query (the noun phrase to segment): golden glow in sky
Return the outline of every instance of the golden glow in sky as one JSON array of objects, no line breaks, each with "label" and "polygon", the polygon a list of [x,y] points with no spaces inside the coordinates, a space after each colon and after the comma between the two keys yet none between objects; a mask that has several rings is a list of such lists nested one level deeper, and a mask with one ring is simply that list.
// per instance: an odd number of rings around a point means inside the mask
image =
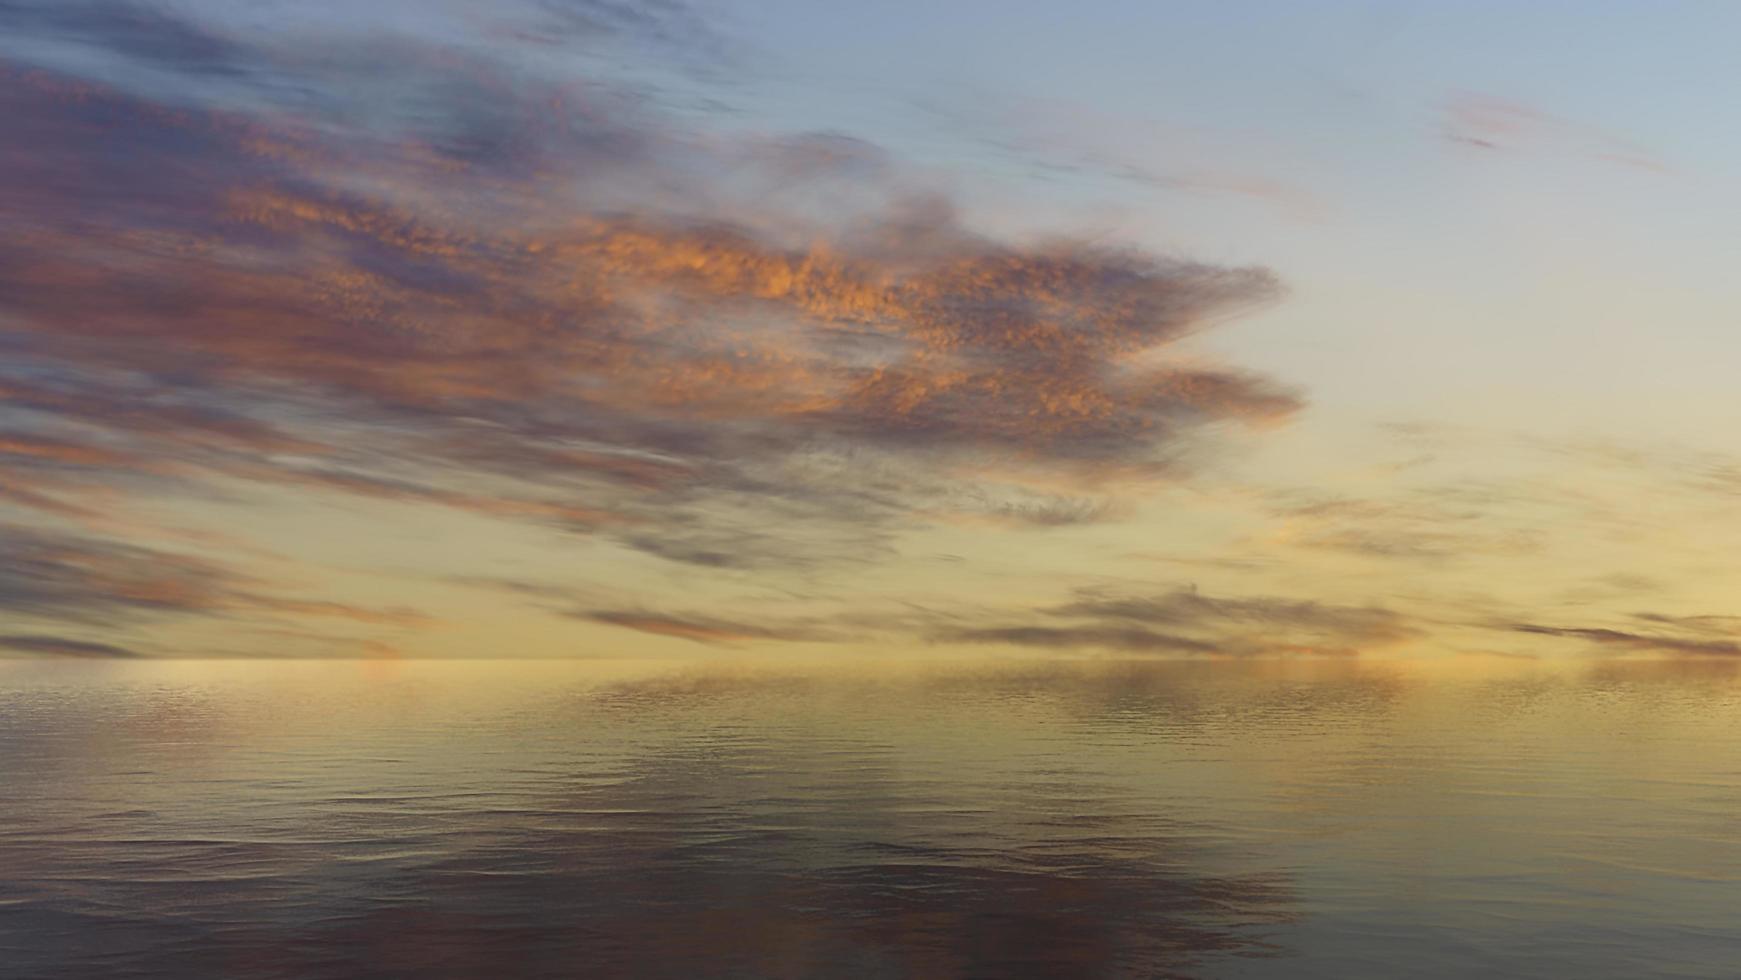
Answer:
[{"label": "golden glow in sky", "polygon": [[[1179,14],[1164,44],[1221,46],[1216,60],[1105,48],[1097,61],[1024,9],[963,50],[1013,52],[1003,63],[911,46],[905,73],[858,84],[880,41],[762,10],[597,4],[393,5],[365,14],[332,5],[69,5],[0,5],[0,650],[25,657],[638,657],[713,648],[762,653],[1094,653],[1178,657],[1741,655],[1729,557],[1740,543],[1741,445],[1720,425],[1734,343],[1717,327],[1735,300],[1711,273],[1715,173],[1736,149],[1674,127],[1695,94],[1651,116],[1632,103],[1533,84],[1517,47],[1550,26],[1525,16],[1513,38],[1386,64],[1462,23],[1447,11],[1368,19],[1326,8],[1342,40],[1300,39],[1310,85],[1276,66],[1286,24]],[[1056,69],[1047,87],[1013,67],[1029,61]],[[940,14],[939,37],[974,29]]]}]

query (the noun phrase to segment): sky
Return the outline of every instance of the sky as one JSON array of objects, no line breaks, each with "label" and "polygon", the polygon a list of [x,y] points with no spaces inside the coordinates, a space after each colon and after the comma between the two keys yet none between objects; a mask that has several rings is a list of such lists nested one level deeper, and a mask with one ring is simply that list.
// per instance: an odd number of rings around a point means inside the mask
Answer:
[{"label": "sky", "polygon": [[1741,441],[1734,384],[1741,137],[1722,123],[1741,78],[1731,52],[1741,8],[1722,3],[819,3],[590,0],[0,1],[0,654],[45,657],[655,657],[729,653],[1218,657],[1723,657],[1740,655]]}]

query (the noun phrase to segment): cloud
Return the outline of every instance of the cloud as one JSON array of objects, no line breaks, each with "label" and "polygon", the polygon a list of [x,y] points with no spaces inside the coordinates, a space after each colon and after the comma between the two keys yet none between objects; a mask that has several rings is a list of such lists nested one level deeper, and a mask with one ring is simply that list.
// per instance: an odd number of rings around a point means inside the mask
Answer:
[{"label": "cloud", "polygon": [[1414,633],[1398,613],[1379,607],[1353,607],[1264,596],[1250,597],[1213,597],[1189,588],[1158,595],[1122,595],[1086,591],[1076,601],[1047,610],[1053,615],[1188,626],[1227,626],[1296,633],[1303,632],[1371,642],[1387,642],[1403,639]]},{"label": "cloud", "polygon": [[129,648],[106,643],[44,635],[0,635],[0,649],[36,655],[82,658],[135,658],[143,655]]},{"label": "cloud", "polygon": [[1581,640],[1598,646],[1619,648],[1629,650],[1687,656],[1741,656],[1741,644],[1733,641],[1659,634],[1646,634],[1602,627],[1559,627],[1528,623],[1517,623],[1506,627],[1514,632]]},{"label": "cloud", "polygon": [[1680,616],[1649,612],[1634,613],[1634,619],[1661,627],[1667,627],[1708,636],[1732,636],[1741,635],[1741,617],[1729,615],[1714,615]]},{"label": "cloud", "polygon": [[[1505,520],[1523,508],[1538,508],[1545,503],[1530,487],[1516,485],[1496,486],[1467,480],[1396,487],[1384,496],[1365,497],[1312,491],[1285,490],[1272,493],[1267,511],[1281,522],[1268,542],[1312,550],[1338,552],[1379,560],[1441,563],[1479,555],[1519,556],[1541,550],[1545,535],[1530,521]],[[1547,501],[1550,507],[1564,502]]]},{"label": "cloud", "polygon": [[959,92],[947,95],[931,94],[915,103],[915,108],[934,118],[949,138],[971,140],[979,153],[999,158],[1032,179],[1051,181],[1061,178],[1093,184],[1118,184],[1123,195],[1148,190],[1249,201],[1293,220],[1320,221],[1329,211],[1325,201],[1309,189],[1253,169],[1251,161],[1276,155],[1276,146],[1249,146],[1242,139],[1229,144],[1228,135],[1162,125],[1152,120],[1105,111],[1089,104],[979,92],[964,98]]},{"label": "cloud", "polygon": [[143,618],[263,616],[317,617],[379,626],[414,627],[428,625],[432,619],[416,610],[371,608],[327,600],[280,595],[267,590],[267,583],[214,561],[190,555],[78,535],[0,523],[0,614],[110,628]]},{"label": "cloud", "polygon": [[127,615],[146,613],[214,613],[226,603],[233,581],[221,567],[199,559],[129,545],[34,530],[19,526],[0,526],[0,611],[99,625]]},{"label": "cloud", "polygon": [[[1256,374],[1171,357],[1173,344],[1220,317],[1276,298],[1275,277],[1070,239],[1007,241],[977,233],[873,146],[841,135],[697,139],[603,81],[558,77],[473,50],[441,54],[412,40],[324,39],[322,58],[289,42],[252,42],[131,8],[11,6],[17,42],[73,39],[175,74],[173,92],[13,62],[0,98],[13,137],[0,155],[0,350],[0,396],[18,411],[1,455],[11,504],[71,520],[128,500],[246,482],[445,507],[597,536],[679,563],[718,568],[803,568],[819,562],[875,560],[903,530],[963,517],[1042,528],[1116,518],[1120,487],[1175,474],[1221,423],[1265,423],[1298,410],[1297,394]],[[569,3],[545,10],[602,24],[688,16],[679,9]],[[1036,475],[1074,485],[1061,494],[1028,490]],[[238,83],[219,63],[271,67]]]},{"label": "cloud", "polygon": [[[1061,650],[1095,649],[1182,656],[1348,655],[1394,647],[1422,635],[1417,621],[1401,613],[1377,606],[1346,606],[1268,596],[1209,596],[1189,587],[1162,593],[1127,593],[1098,589],[1079,590],[1071,601],[1039,606],[977,605],[941,598],[925,603],[859,605],[855,610],[816,613],[792,604],[753,616],[650,609],[646,607],[602,608],[588,606],[564,612],[573,618],[707,644],[731,645],[762,641],[788,642],[1000,645]],[[496,586],[543,601],[562,598],[515,582]]]},{"label": "cloud", "polygon": [[[1385,608],[1343,606],[1266,596],[1208,596],[1191,587],[1158,594],[1136,594],[1083,589],[1072,602],[1039,608],[1023,617],[1027,621],[945,626],[930,632],[931,640],[954,643],[987,643],[1062,649],[1093,648],[1149,653],[1233,655],[1346,655],[1395,646],[1419,636],[1419,628],[1403,615]],[[984,619],[1008,614],[980,613]]]},{"label": "cloud", "polygon": [[651,634],[678,638],[706,644],[733,644],[762,640],[791,641],[824,639],[830,635],[815,629],[796,626],[768,626],[698,615],[678,615],[640,610],[586,610],[569,614],[576,618]]},{"label": "cloud", "polygon": [[1588,124],[1572,121],[1516,101],[1466,92],[1449,100],[1443,108],[1443,130],[1446,138],[1454,143],[1486,150],[1545,150],[1563,152],[1642,171],[1666,175],[1672,169],[1657,155],[1634,142]]},{"label": "cloud", "polygon": [[723,72],[743,70],[742,45],[726,35],[696,7],[678,0],[538,0],[530,5],[529,15],[510,27],[515,37],[551,44],[597,41],[631,41],[638,50],[652,50],[666,54],[688,70],[716,80]]},{"label": "cloud", "polygon": [[0,0],[0,26],[16,45],[20,42],[77,44],[97,48],[108,54],[187,75],[230,75],[242,72],[246,50],[220,35],[181,18],[149,6],[111,0]]},{"label": "cloud", "polygon": [[1016,526],[1041,527],[1066,527],[1099,522],[1108,519],[1112,509],[1107,502],[1088,498],[1054,498],[988,502],[983,509],[973,513],[993,522]]},{"label": "cloud", "polygon": [[1090,626],[1068,627],[1032,626],[1004,626],[949,629],[933,634],[938,642],[982,644],[996,644],[1057,649],[1098,648],[1144,653],[1212,654],[1221,652],[1213,643],[1129,626]]}]

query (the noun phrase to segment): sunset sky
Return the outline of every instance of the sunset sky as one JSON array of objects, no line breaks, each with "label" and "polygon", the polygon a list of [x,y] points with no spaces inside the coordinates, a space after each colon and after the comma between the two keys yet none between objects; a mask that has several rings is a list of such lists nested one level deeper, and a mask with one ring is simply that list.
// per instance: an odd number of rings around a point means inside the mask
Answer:
[{"label": "sunset sky", "polygon": [[1062,653],[1170,656],[1741,656],[1741,396],[1739,135],[1726,123],[1741,85],[1741,6],[1712,3],[823,3],[660,0],[190,0],[174,3],[0,0],[0,653],[84,657],[632,657],[705,653]]}]

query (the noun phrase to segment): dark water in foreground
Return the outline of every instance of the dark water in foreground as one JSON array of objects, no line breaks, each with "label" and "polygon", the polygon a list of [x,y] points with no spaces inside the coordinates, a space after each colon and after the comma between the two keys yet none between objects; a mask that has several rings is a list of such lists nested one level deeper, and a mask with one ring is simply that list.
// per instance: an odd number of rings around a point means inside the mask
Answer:
[{"label": "dark water in foreground", "polygon": [[1724,663],[1571,665],[1193,664],[706,665],[597,663],[10,663],[0,663],[0,969],[4,978],[505,977],[1533,976],[1550,977],[1741,977],[1741,673]]}]

